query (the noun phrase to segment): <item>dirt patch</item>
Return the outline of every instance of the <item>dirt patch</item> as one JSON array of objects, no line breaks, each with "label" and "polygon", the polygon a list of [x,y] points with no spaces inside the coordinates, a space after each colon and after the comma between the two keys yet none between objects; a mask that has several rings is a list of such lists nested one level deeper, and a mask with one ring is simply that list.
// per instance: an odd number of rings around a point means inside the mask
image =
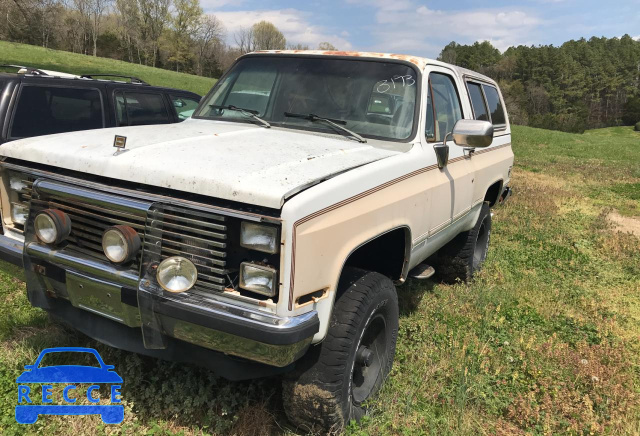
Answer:
[{"label": "dirt patch", "polygon": [[607,218],[613,225],[615,230],[627,233],[635,234],[633,235],[640,237],[640,218],[628,217],[623,216],[614,211],[609,214]]}]

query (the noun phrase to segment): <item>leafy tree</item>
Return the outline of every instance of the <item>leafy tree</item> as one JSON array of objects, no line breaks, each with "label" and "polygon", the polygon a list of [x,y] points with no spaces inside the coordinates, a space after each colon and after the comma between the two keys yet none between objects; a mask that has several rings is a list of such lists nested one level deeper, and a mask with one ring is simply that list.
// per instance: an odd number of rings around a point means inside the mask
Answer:
[{"label": "leafy tree", "polygon": [[318,50],[329,51],[337,51],[337,49],[335,46],[328,42],[320,42],[318,46]]},{"label": "leafy tree", "polygon": [[276,26],[269,22],[265,21],[261,21],[252,26],[253,41],[254,49],[257,50],[282,50],[286,48],[286,40],[282,32],[278,30]]}]

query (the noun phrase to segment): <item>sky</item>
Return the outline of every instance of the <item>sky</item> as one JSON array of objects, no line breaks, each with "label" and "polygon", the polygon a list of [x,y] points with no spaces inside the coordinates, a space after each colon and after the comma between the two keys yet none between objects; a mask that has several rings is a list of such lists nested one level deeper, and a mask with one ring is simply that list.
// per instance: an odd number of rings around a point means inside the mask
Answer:
[{"label": "sky", "polygon": [[248,0],[200,0],[204,11],[219,18],[225,26],[227,43],[234,44],[233,34],[242,28],[247,28],[261,20],[271,21],[284,33],[288,43],[306,45],[316,49],[319,42],[328,41],[340,50],[372,51],[402,53],[435,58],[446,44],[452,41],[464,44],[487,40],[502,51],[513,45],[559,45],[568,40],[596,36],[617,37],[627,34],[640,40],[640,0],[524,0],[513,2],[499,0],[485,1],[457,0],[279,0],[270,1]]}]

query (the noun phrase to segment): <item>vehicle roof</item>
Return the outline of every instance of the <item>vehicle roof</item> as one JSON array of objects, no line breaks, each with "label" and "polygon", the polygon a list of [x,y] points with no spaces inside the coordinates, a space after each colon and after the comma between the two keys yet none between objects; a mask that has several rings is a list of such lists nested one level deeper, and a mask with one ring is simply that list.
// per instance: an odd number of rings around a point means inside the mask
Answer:
[{"label": "vehicle roof", "polygon": [[462,76],[466,75],[492,83],[496,83],[493,79],[474,71],[454,65],[428,58],[403,54],[353,51],[333,51],[311,50],[265,50],[249,53],[248,55],[271,55],[275,54],[282,55],[315,56],[333,56],[376,59],[391,59],[405,61],[416,65],[421,72],[428,64],[448,67],[456,71]]},{"label": "vehicle roof", "polygon": [[60,76],[16,73],[0,72],[0,79],[6,79],[19,81],[61,83],[89,86],[95,85],[96,83],[105,84],[116,86],[134,87],[142,89],[154,89],[195,95],[201,97],[200,95],[192,91],[153,85],[138,83],[134,83],[116,80],[86,78],[72,75]]}]

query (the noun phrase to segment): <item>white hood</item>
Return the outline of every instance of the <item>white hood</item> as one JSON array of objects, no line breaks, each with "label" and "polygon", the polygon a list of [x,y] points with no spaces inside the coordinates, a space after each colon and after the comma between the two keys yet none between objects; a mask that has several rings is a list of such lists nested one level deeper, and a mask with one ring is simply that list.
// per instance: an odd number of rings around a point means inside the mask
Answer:
[{"label": "white hood", "polygon": [[[373,147],[339,137],[330,137],[276,128],[269,129],[244,123],[222,122],[192,119],[178,124],[102,129],[37,137],[10,142],[0,146],[0,155],[23,160],[116,179],[172,189],[272,208],[280,208],[287,197],[315,183],[354,167],[366,164],[399,153]],[[126,136],[126,151],[114,155],[114,138],[115,134]]]}]

